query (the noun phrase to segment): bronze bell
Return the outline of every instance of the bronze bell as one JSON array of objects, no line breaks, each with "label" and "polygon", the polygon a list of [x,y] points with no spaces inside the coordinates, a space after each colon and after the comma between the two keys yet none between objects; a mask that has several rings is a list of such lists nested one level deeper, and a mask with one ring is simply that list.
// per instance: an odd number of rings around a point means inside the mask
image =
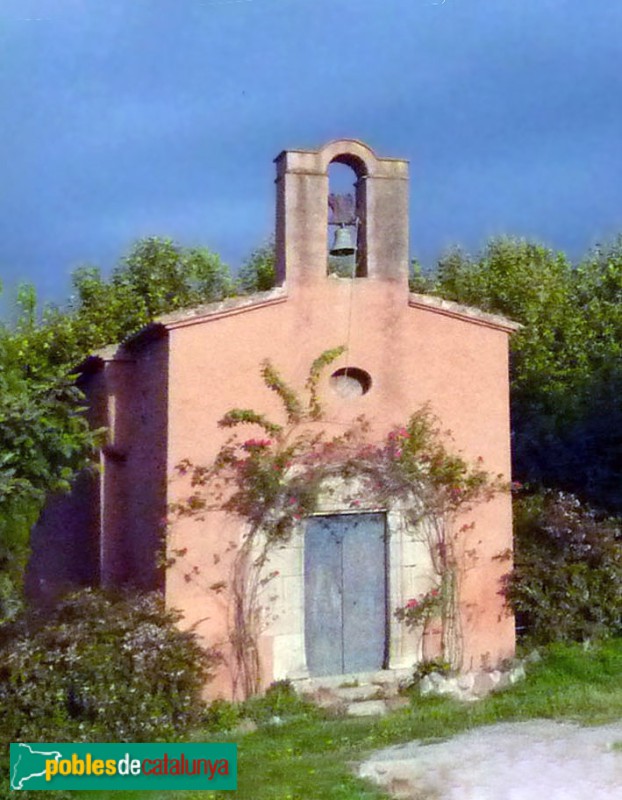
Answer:
[{"label": "bronze bell", "polygon": [[351,256],[355,254],[356,248],[353,243],[351,233],[349,228],[345,226],[340,226],[336,229],[332,247],[328,253],[332,256],[336,256],[340,257],[347,256]]}]

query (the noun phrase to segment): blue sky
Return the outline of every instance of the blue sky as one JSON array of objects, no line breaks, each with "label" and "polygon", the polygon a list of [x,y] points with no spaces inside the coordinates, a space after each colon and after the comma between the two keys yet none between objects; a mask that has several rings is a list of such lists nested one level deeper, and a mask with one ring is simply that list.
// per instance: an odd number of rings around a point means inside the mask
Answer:
[{"label": "blue sky", "polygon": [[60,301],[68,295],[71,270],[88,262],[109,270],[139,236],[169,236],[186,245],[205,245],[217,251],[234,267],[273,231],[273,159],[282,149],[316,147],[333,138],[352,137],[366,141],[381,155],[404,157],[411,161],[411,252],[428,266],[453,242],[475,252],[492,235],[505,233],[534,238],[578,257],[590,246],[622,231],[622,3],[606,0],[197,0],[2,0],[0,7],[0,277],[8,290],[20,280],[34,281],[44,299]]}]

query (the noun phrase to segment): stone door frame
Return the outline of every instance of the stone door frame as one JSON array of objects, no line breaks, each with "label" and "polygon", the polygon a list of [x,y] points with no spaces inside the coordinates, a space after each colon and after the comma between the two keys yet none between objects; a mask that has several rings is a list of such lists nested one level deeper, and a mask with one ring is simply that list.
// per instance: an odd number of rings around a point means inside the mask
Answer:
[{"label": "stone door frame", "polygon": [[[348,490],[327,492],[323,497],[314,516],[380,513],[386,514],[387,557],[388,639],[388,670],[409,668],[422,659],[422,643],[420,634],[408,631],[395,618],[393,611],[406,603],[408,599],[426,591],[433,585],[432,565],[425,537],[409,529],[405,515],[397,503],[391,507],[363,506],[353,508],[350,500],[346,507],[342,495],[352,497],[351,484]],[[292,535],[290,541],[270,554],[265,568],[266,574],[276,573],[266,588],[265,625],[262,641],[261,652],[267,656],[264,677],[266,683],[276,680],[310,678],[306,658],[304,623],[305,596],[304,575],[304,537],[305,523],[303,519]]]}]

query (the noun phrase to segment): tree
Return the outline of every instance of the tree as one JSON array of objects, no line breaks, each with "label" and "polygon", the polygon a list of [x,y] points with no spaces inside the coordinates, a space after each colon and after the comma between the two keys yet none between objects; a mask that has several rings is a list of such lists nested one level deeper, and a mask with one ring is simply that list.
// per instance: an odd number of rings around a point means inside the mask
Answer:
[{"label": "tree", "polygon": [[514,474],[519,480],[572,491],[586,499],[614,510],[622,510],[620,426],[622,412],[613,389],[621,385],[620,353],[622,348],[622,239],[607,248],[594,251],[576,269],[564,255],[523,240],[499,239],[491,241],[480,256],[472,258],[458,250],[450,251],[439,263],[434,291],[444,297],[506,315],[525,325],[511,341],[511,386]]},{"label": "tree", "polygon": [[46,370],[39,364],[33,364],[32,369],[24,362],[22,345],[25,339],[0,327],[0,477],[0,621],[11,617],[19,610],[23,576],[29,553],[29,531],[37,518],[47,493],[69,489],[72,475],[87,464],[89,455],[98,435],[90,430],[82,411],[82,397],[63,369],[50,367]]},{"label": "tree", "polygon": [[276,280],[275,264],[276,258],[274,240],[271,239],[265,244],[255,249],[251,254],[240,271],[239,280],[239,285],[242,292],[247,293],[266,291],[274,287]]},{"label": "tree", "polygon": [[23,285],[18,292],[14,325],[0,327],[0,620],[12,616],[20,607],[22,578],[29,554],[29,533],[49,493],[69,490],[73,477],[88,465],[99,434],[90,430],[83,412],[84,399],[72,380],[71,372],[92,350],[121,340],[162,314],[188,306],[218,300],[236,290],[229,271],[218,256],[203,248],[185,249],[168,240],[150,238],[139,241],[106,281],[96,267],[82,267],[73,274],[73,295],[66,308],[48,307],[39,312],[35,288]]}]

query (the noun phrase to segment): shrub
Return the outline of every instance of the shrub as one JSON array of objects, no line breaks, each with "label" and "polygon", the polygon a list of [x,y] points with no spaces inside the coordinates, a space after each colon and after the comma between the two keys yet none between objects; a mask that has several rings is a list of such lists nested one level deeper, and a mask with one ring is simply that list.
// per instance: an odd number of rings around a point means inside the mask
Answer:
[{"label": "shrub", "polygon": [[157,595],[112,598],[100,592],[86,590],[63,599],[52,611],[22,617],[14,624],[0,628],[0,706],[3,710],[0,731],[10,741],[149,741],[175,738],[199,721],[203,708],[200,698],[202,688],[216,660],[216,654],[200,647],[193,633],[180,631],[176,625],[180,614],[165,610],[161,597]]},{"label": "shrub", "polygon": [[233,729],[240,723],[243,717],[240,705],[220,698],[212,701],[207,707],[203,717],[202,722],[208,730],[216,732],[225,732]]},{"label": "shrub", "polygon": [[423,678],[431,674],[435,673],[446,676],[452,673],[452,665],[440,658],[431,659],[425,660],[415,665],[413,676],[413,680],[415,684],[420,683]]},{"label": "shrub", "polygon": [[280,680],[272,683],[267,689],[264,695],[250,698],[242,704],[242,715],[260,724],[270,722],[276,718],[281,721],[289,720],[299,717],[320,717],[320,711],[315,705],[302,699],[297,693],[290,680]]},{"label": "shrub", "polygon": [[304,700],[297,693],[291,681],[286,679],[273,682],[263,695],[257,695],[239,703],[234,703],[221,699],[213,700],[206,709],[203,718],[203,723],[208,731],[221,732],[230,731],[246,721],[251,721],[259,726],[284,723],[304,717],[312,719],[322,717],[322,711],[312,703]]},{"label": "shrub", "polygon": [[505,594],[527,636],[537,642],[584,640],[593,637],[622,633],[622,533],[619,520],[603,517],[570,494],[548,492],[520,497],[515,501],[515,569],[506,579]]}]

